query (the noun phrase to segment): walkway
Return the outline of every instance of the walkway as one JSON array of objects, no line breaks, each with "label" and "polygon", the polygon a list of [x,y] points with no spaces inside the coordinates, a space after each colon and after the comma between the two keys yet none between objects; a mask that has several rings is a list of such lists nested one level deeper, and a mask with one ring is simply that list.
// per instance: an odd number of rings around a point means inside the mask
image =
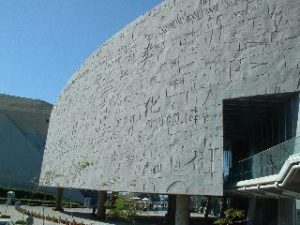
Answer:
[{"label": "walkway", "polygon": [[[92,218],[91,215],[92,209],[86,208],[71,208],[73,209],[65,208],[64,212],[53,211],[51,207],[44,207],[44,215],[63,219],[67,219],[69,221],[83,222],[84,224],[91,225],[126,225],[130,224],[118,221],[99,221]],[[156,212],[152,211],[150,212],[140,212],[137,221],[136,225],[162,225],[162,224],[166,225],[165,218],[165,211],[160,211]],[[27,216],[15,210],[15,207],[13,206],[0,205],[0,212],[3,214],[7,214],[11,216],[11,219],[14,223],[18,220],[26,220]],[[200,223],[203,222],[203,215],[196,213],[191,213],[191,224],[207,224],[205,223]],[[34,212],[43,214],[43,207],[39,206],[31,206],[21,205],[21,208]],[[43,224],[43,220],[34,218],[34,225],[57,225],[57,223],[50,222],[45,220]]]},{"label": "walkway", "polygon": [[[125,225],[125,223],[115,222],[117,223],[106,222],[89,219],[91,213],[90,209],[83,208],[77,209],[66,209],[66,211],[65,212],[61,212],[53,211],[52,208],[46,207],[44,207],[44,215],[54,216],[58,218],[67,219],[72,222],[74,219],[78,222],[82,222],[86,224],[97,225]],[[0,212],[3,214],[7,214],[11,216],[11,219],[14,223],[18,220],[26,220],[27,216],[15,210],[15,207],[13,206],[0,205]],[[30,211],[42,213],[43,211],[43,207],[39,206],[34,207],[32,206],[26,206],[22,205],[21,207]],[[45,220],[43,224],[43,220],[34,218],[34,225],[57,225],[57,223],[50,222]]]}]

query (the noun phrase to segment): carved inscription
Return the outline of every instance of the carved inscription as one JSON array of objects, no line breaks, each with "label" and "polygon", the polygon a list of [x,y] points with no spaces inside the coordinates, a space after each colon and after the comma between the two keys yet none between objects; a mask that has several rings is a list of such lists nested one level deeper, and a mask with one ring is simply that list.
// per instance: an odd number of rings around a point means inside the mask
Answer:
[{"label": "carved inscription", "polygon": [[[68,84],[52,113],[42,175],[48,170],[64,176],[55,180],[62,186],[71,186],[91,189],[118,190],[137,192],[175,193],[203,195],[222,195],[223,186],[222,181],[223,113],[222,106],[223,100],[248,96],[292,92],[300,89],[299,56],[298,40],[300,35],[298,7],[287,2],[283,4],[280,0],[267,1],[205,0],[167,0],[125,28],[98,49],[81,67],[74,75]],[[260,160],[271,166],[275,159],[268,157]],[[93,163],[83,164],[83,159]],[[89,165],[82,169],[82,165]]]}]

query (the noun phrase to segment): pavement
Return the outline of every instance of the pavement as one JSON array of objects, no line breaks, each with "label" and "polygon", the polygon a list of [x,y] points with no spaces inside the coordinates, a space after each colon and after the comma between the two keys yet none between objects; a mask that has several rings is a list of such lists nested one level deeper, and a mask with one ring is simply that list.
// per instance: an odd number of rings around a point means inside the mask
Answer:
[{"label": "pavement", "polygon": [[[127,223],[118,221],[113,221],[109,220],[109,221],[104,220],[100,221],[92,217],[92,209],[86,208],[64,208],[64,212],[54,211],[50,207],[34,206],[21,205],[20,207],[27,210],[37,213],[45,214],[43,215],[48,216],[59,218],[66,220],[71,221],[75,220],[76,222],[83,223],[87,225],[127,225],[131,223]],[[165,224],[165,217],[166,211],[149,211],[145,212],[139,212],[138,215],[141,216],[137,220],[136,225],[152,225]],[[0,212],[3,214],[7,214],[11,216],[11,221],[16,222],[18,220],[26,220],[27,216],[17,211],[14,206],[0,205]],[[52,222],[40,219],[34,218],[34,222],[33,225],[58,225]],[[191,218],[200,219],[204,215],[198,214],[191,213]]]},{"label": "pavement", "polygon": [[[10,219],[14,222],[16,222],[18,220],[24,220],[26,221],[27,216],[15,210],[15,207],[13,206],[0,205],[0,210],[1,214],[3,214],[10,215],[11,217]],[[43,223],[43,221],[39,219],[34,218],[34,221],[33,225],[42,225]],[[52,222],[45,221],[44,224],[45,225],[57,225],[56,223],[52,223]]]},{"label": "pavement", "polygon": [[[109,222],[93,220],[91,217],[91,209],[81,208],[71,209],[67,209],[66,208],[64,212],[53,211],[52,208],[39,206],[30,206],[20,205],[21,208],[29,210],[29,211],[43,213],[43,209],[44,211],[44,215],[54,216],[58,218],[66,219],[70,221],[83,222],[84,224],[95,225],[126,225],[126,223],[118,222]],[[18,220],[24,220],[26,221],[27,216],[17,211],[14,206],[12,206],[0,205],[0,210],[1,214],[6,214],[11,216],[11,221],[15,222]],[[34,220],[33,225],[57,225],[57,223],[50,222],[48,221],[34,218]]]}]

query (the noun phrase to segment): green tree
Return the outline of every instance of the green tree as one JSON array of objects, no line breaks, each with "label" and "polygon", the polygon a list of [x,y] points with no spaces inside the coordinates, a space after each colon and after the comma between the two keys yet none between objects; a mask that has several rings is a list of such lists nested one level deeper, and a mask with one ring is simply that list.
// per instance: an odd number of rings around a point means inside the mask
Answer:
[{"label": "green tree", "polygon": [[214,224],[219,225],[231,225],[241,223],[245,221],[245,211],[243,210],[241,210],[230,208],[226,210],[225,211],[224,213],[225,217],[223,218],[221,218],[215,221]]},{"label": "green tree", "polygon": [[107,205],[108,209],[109,207],[110,209],[107,214],[107,218],[122,219],[123,219],[132,223],[133,225],[134,223],[134,218],[136,217],[137,213],[137,211],[134,204],[134,200],[131,199],[129,194],[125,195],[122,195],[118,194],[115,201],[109,200],[108,199]]}]

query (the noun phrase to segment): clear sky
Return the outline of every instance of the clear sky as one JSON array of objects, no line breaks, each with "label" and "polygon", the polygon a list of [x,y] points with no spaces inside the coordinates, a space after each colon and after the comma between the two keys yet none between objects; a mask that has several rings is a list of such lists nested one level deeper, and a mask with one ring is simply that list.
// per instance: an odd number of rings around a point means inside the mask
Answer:
[{"label": "clear sky", "polygon": [[68,80],[90,54],[98,47],[126,25],[158,4],[162,0],[22,0],[0,0],[0,93],[44,100],[54,104],[58,96],[61,92]]}]

